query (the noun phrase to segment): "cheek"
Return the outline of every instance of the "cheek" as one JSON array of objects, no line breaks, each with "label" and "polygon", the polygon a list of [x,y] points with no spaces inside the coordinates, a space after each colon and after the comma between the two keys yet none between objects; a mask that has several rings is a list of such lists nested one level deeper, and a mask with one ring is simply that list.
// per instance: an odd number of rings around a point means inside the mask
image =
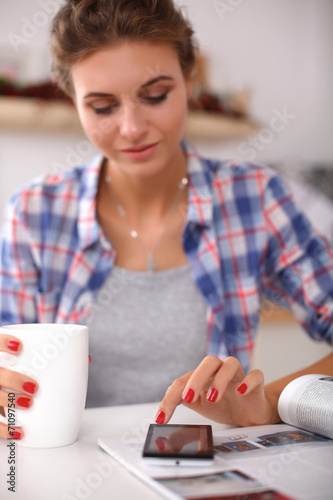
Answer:
[{"label": "cheek", "polygon": [[170,103],[170,107],[166,110],[164,110],[163,114],[159,116],[160,127],[172,137],[174,136],[182,138],[185,128],[186,124],[187,112],[187,103],[185,99],[180,99],[172,103]]},{"label": "cheek", "polygon": [[104,144],[109,143],[110,136],[112,136],[115,128],[115,124],[111,119],[106,117],[104,118],[90,118],[84,117],[81,121],[83,128],[87,136],[90,140],[97,148],[101,148]]}]

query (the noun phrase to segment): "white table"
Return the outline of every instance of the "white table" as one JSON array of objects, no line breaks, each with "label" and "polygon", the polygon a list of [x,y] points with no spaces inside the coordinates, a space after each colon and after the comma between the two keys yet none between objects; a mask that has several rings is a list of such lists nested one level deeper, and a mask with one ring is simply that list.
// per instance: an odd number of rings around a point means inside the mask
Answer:
[{"label": "white table", "polygon": [[[6,475],[9,470],[7,441],[1,440],[0,444],[0,496],[1,500],[133,500],[159,500],[161,497],[132,475],[122,466],[112,459],[97,446],[97,437],[111,437],[134,438],[144,436],[149,425],[153,420],[157,407],[156,403],[141,405],[133,405],[85,410],[81,428],[77,442],[67,447],[48,449],[25,448],[16,444],[16,493],[7,491]],[[286,466],[282,475],[272,476],[272,486],[293,494],[297,498],[303,500],[328,500],[333,497],[333,474],[332,472],[331,487],[332,497],[327,496],[330,486],[321,482],[319,471],[308,467],[305,460],[303,477],[293,477],[293,461]],[[172,423],[213,423],[180,405],[173,416]],[[333,442],[324,448],[324,455],[318,457],[318,465],[321,460],[333,464]],[[246,459],[241,467],[253,475],[255,471],[251,469],[251,461]],[[220,424],[213,424],[214,430],[229,428]]]}]

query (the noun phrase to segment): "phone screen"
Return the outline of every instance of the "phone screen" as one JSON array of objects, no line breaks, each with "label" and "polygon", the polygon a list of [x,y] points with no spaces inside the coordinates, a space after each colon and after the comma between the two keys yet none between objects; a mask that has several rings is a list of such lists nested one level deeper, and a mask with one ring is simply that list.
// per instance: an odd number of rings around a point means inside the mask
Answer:
[{"label": "phone screen", "polygon": [[143,452],[143,457],[183,458],[192,459],[196,458],[205,459],[212,459],[214,454],[213,450],[212,429],[210,425],[179,425],[171,424],[163,425],[151,424],[149,428]]}]

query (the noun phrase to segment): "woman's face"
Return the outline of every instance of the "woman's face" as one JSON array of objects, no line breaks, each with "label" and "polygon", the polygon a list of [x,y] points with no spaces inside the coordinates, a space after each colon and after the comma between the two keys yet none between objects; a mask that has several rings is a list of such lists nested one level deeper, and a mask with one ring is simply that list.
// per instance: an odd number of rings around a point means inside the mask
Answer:
[{"label": "woman's face", "polygon": [[180,142],[184,133],[187,111],[187,103],[191,89],[191,81],[184,78],[176,52],[167,44],[136,43],[128,42],[115,47],[101,49],[74,65],[72,69],[72,76],[75,93],[75,101],[83,127],[88,137],[109,161],[111,168],[117,167],[132,175],[146,176],[155,174],[166,168],[172,168],[179,160],[181,153]]}]

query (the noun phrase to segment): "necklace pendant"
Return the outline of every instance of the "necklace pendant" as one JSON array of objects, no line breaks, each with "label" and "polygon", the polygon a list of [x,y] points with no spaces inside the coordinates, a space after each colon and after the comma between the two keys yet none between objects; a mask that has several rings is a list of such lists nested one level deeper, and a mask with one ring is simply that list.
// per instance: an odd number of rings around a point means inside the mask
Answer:
[{"label": "necklace pendant", "polygon": [[152,253],[148,253],[147,260],[146,262],[147,268],[150,272],[154,272],[156,270],[156,266]]},{"label": "necklace pendant", "polygon": [[180,190],[184,190],[188,184],[188,179],[189,178],[185,177],[180,181],[178,188],[179,187]]}]

